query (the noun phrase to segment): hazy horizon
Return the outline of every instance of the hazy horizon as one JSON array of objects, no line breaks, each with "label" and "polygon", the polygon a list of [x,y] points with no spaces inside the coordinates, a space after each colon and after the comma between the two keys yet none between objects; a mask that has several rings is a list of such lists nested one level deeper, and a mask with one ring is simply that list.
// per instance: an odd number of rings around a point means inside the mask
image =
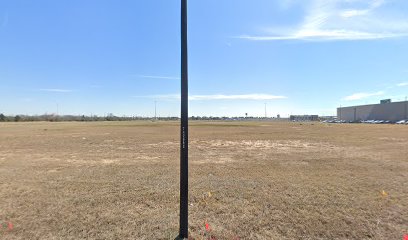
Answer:
[{"label": "hazy horizon", "polygon": [[[244,116],[246,112],[249,116],[264,117],[266,102],[268,117],[302,114],[336,115],[336,107],[378,103],[382,99],[390,98],[394,101],[403,101],[408,94],[408,40],[408,28],[407,21],[408,1],[371,0],[335,1],[311,0],[302,1],[282,0],[231,1],[208,0],[189,2],[189,54],[190,116]],[[8,115],[56,113],[63,115],[97,115],[102,116],[106,114],[153,117],[155,101],[157,102],[157,115],[162,117],[179,116],[180,29],[179,2],[166,0],[146,1],[87,1],[53,2],[42,0],[32,2],[18,1],[0,2],[0,93],[3,99],[0,103],[0,112]]]}]

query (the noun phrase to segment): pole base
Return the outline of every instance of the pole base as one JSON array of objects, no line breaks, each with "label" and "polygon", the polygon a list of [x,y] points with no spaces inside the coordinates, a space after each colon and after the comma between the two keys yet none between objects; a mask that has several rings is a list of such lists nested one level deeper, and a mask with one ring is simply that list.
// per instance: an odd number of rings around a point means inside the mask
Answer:
[{"label": "pole base", "polygon": [[179,236],[178,236],[173,240],[188,240],[188,238],[182,238]]}]

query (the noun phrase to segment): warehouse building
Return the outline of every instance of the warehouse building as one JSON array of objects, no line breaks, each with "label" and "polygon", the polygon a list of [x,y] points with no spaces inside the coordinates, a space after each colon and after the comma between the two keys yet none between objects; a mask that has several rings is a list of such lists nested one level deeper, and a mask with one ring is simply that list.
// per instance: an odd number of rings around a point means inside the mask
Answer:
[{"label": "warehouse building", "polygon": [[350,122],[355,122],[371,120],[380,120],[396,122],[397,121],[408,119],[408,101],[398,102],[393,102],[389,99],[385,99],[387,100],[382,100],[380,104],[364,105],[359,106],[343,107],[337,109],[337,115],[339,120]]},{"label": "warehouse building", "polygon": [[319,116],[317,115],[291,115],[290,117],[290,121],[319,121]]}]

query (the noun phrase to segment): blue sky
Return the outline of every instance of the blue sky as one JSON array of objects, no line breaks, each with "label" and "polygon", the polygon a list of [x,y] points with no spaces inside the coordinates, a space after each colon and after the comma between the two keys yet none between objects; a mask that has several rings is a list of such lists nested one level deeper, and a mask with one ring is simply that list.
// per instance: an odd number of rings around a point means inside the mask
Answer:
[{"label": "blue sky", "polygon": [[[408,1],[401,0],[228,0],[189,1],[190,115],[223,116],[242,116],[246,113],[255,116],[263,116],[266,102],[268,116],[299,114],[334,115],[337,107],[357,104],[376,103],[381,99],[391,98],[395,101],[404,100],[408,93]],[[160,116],[179,116],[179,87],[180,61],[179,12],[180,4],[178,0],[121,1],[103,0],[72,0],[68,1],[40,0],[0,0],[0,111],[9,114],[32,114],[55,113],[58,105],[60,114],[103,114],[153,116],[155,100]]]}]

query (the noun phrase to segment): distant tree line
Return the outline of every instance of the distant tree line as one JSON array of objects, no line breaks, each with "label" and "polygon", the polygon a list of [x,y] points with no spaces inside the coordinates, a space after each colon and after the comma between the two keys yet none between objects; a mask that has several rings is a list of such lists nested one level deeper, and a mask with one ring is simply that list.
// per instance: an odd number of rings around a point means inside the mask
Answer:
[{"label": "distant tree line", "polygon": [[[141,120],[162,121],[175,121],[180,119],[177,117],[160,117],[156,118],[152,117],[130,116],[116,116],[113,114],[109,114],[105,116],[91,115],[92,116],[80,115],[57,115],[53,114],[33,115],[25,115],[7,116],[1,113],[0,116],[0,122],[34,122],[38,121],[59,122],[67,122],[71,121],[82,122],[110,121],[137,121]],[[232,117],[192,116],[189,120],[210,121],[228,121],[261,120],[277,120],[277,118],[251,117]],[[284,118],[279,120],[285,120]]]},{"label": "distant tree line", "polygon": [[201,116],[193,116],[189,118],[192,120],[200,120],[219,121],[233,121],[238,120],[242,121],[247,120],[288,120],[284,118],[277,118],[273,117],[271,118],[247,116],[247,117],[238,116],[234,117],[225,117]]},{"label": "distant tree line", "polygon": [[[7,116],[3,114],[0,114],[0,122],[34,122],[38,121],[59,122],[63,122],[74,121],[81,122],[104,121],[123,121],[146,120],[155,120],[154,118],[135,116],[116,116],[112,114],[108,114],[107,116],[100,116],[94,115],[90,116],[82,115],[57,115],[53,114],[33,115],[25,115]],[[179,118],[168,117],[170,118],[158,118],[158,120],[175,120]]]}]

